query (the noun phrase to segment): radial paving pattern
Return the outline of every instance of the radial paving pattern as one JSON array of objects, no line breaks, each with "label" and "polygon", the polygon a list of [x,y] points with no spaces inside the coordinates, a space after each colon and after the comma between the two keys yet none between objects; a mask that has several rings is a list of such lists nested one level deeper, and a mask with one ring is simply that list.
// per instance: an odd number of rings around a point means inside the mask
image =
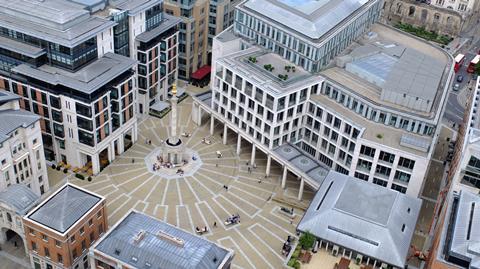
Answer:
[{"label": "radial paving pattern", "polygon": [[[191,99],[189,98],[180,104],[180,132],[191,132],[192,136],[186,139],[187,146],[198,153],[203,163],[195,173],[178,178],[166,179],[149,171],[144,160],[167,136],[168,116],[161,119],[150,117],[139,124],[139,141],[119,157],[91,182],[74,180],[75,183],[106,197],[110,225],[114,224],[128,211],[133,208],[151,215],[194,233],[196,227],[208,227],[210,232],[203,236],[235,251],[234,268],[281,268],[283,261],[281,254],[282,245],[288,235],[293,235],[303,212],[298,212],[292,224],[288,217],[278,213],[281,204],[272,201],[271,197],[281,190],[279,184],[281,169],[272,165],[271,176],[265,180],[266,159],[261,157],[256,159],[257,169],[250,174],[247,170],[246,163],[250,158],[250,147],[245,146],[240,157],[235,154],[235,145],[237,138],[233,136],[229,137],[227,145],[223,145],[218,131],[223,128],[218,127],[210,145],[202,143],[202,137],[210,137],[208,131],[209,123],[197,128],[191,120]],[[298,185],[293,179],[289,179],[286,190],[281,194],[288,197],[297,197]],[[237,213],[241,215],[241,223],[234,226],[225,227],[224,220],[229,216]],[[306,191],[304,195],[304,203],[308,204],[314,193]],[[145,145],[146,138],[152,140],[152,145]],[[217,158],[217,150],[224,156],[220,159]],[[228,190],[223,189],[224,184],[228,186]],[[212,227],[215,221],[218,228]]]}]

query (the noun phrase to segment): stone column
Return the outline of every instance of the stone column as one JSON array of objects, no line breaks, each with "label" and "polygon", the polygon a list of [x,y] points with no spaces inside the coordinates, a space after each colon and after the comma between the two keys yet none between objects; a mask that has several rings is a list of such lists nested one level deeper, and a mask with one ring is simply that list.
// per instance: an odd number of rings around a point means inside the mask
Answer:
[{"label": "stone column", "polygon": [[198,110],[197,108],[198,114],[198,123],[197,121],[198,126],[201,126],[202,115],[202,111],[200,105],[198,105]]},{"label": "stone column", "polygon": [[271,162],[271,155],[269,154],[268,153],[267,158],[266,171],[266,175],[267,177],[270,176]]},{"label": "stone column", "polygon": [[285,164],[284,167],[283,172],[281,185],[282,189],[285,189],[286,185],[286,180],[288,172],[287,167]]},{"label": "stone column", "polygon": [[298,196],[298,200],[301,201],[302,199],[303,194],[304,190],[304,178],[301,178],[300,186]]},{"label": "stone column", "polygon": [[99,157],[98,154],[93,154],[95,155],[91,155],[92,167],[92,173],[95,175],[99,173],[100,171]]},{"label": "stone column", "polygon": [[210,130],[210,135],[213,135],[214,131],[214,117],[212,113],[211,115]]},{"label": "stone column", "polygon": [[108,154],[107,154],[108,156],[108,160],[110,164],[113,161],[114,157],[113,147],[111,143],[110,143],[107,148]]},{"label": "stone column", "polygon": [[227,140],[228,128],[226,123],[224,123],[224,127],[223,138],[223,144],[225,145],[227,144]]},{"label": "stone column", "polygon": [[169,143],[175,145],[177,144],[179,139],[177,135],[177,103],[178,99],[176,96],[176,90],[174,94],[172,89],[172,94],[173,94],[172,98],[170,100],[171,106],[171,110],[170,115],[171,113],[170,126],[171,134],[169,138],[168,139]]},{"label": "stone column", "polygon": [[253,142],[252,144],[252,148],[251,159],[250,163],[253,165],[255,161],[255,158],[256,146]]},{"label": "stone column", "polygon": [[238,134],[237,143],[236,154],[239,155],[240,155],[241,149],[241,136],[239,132]]}]

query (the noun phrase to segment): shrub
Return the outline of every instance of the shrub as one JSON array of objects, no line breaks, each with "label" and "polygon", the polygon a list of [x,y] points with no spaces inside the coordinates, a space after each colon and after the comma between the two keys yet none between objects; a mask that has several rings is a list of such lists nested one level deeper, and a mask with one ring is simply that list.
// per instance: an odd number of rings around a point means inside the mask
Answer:
[{"label": "shrub", "polygon": [[306,250],[312,248],[315,241],[316,240],[314,235],[308,231],[302,234],[302,235],[299,239],[299,244],[301,245],[302,249]]},{"label": "shrub", "polygon": [[293,268],[298,269],[302,268],[301,267],[301,265],[299,261],[297,260],[296,260],[293,266]]},{"label": "shrub", "polygon": [[250,62],[254,63],[258,62],[257,61],[256,57],[252,56],[251,55],[248,59]]},{"label": "shrub", "polygon": [[297,259],[299,257],[300,253],[300,249],[296,249],[293,253],[291,257]]},{"label": "shrub", "polygon": [[291,258],[287,264],[288,266],[293,267],[294,267],[294,265],[298,260],[295,258]]},{"label": "shrub", "polygon": [[81,174],[77,174],[79,173],[75,174],[75,177],[80,179],[83,180],[84,180],[84,176]]},{"label": "shrub", "polygon": [[379,139],[382,139],[383,138],[383,134],[378,134],[375,136]]},{"label": "shrub", "polygon": [[266,64],[264,65],[264,69],[266,69],[268,71],[272,72],[274,69],[274,67],[270,64]]},{"label": "shrub", "polygon": [[56,169],[56,165],[54,164],[52,164],[51,167],[52,169]]},{"label": "shrub", "polygon": [[63,172],[66,173],[68,172],[68,169],[66,168],[64,168]]},{"label": "shrub", "polygon": [[89,183],[90,182],[92,181],[92,177],[90,175],[88,178]]},{"label": "shrub", "polygon": [[356,264],[359,265],[361,261],[361,260],[358,256],[355,261]]}]

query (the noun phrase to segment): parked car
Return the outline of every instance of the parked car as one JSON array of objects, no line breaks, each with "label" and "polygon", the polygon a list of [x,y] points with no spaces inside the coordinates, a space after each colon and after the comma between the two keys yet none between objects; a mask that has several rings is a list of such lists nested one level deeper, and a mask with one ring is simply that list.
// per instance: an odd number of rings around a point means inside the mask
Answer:
[{"label": "parked car", "polygon": [[457,83],[453,85],[453,91],[459,91],[460,85]]},{"label": "parked car", "polygon": [[462,75],[458,75],[457,78],[457,82],[461,83],[463,81],[464,77]]}]

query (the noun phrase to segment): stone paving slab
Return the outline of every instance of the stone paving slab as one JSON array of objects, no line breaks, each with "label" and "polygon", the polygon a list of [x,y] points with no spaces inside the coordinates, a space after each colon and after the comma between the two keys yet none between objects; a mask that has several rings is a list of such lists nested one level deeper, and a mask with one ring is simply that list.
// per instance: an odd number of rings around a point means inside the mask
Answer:
[{"label": "stone paving slab", "polygon": [[[139,141],[115,160],[90,182],[86,181],[74,180],[86,188],[105,196],[107,200],[107,211],[109,215],[109,224],[114,225],[131,207],[193,233],[196,226],[202,227],[207,226],[210,231],[203,236],[235,251],[236,255],[233,261],[233,268],[282,268],[283,260],[280,249],[287,235],[295,235],[295,225],[301,218],[295,218],[291,224],[289,218],[278,213],[278,207],[287,205],[276,202],[271,199],[279,189],[280,179],[283,170],[272,161],[271,176],[265,179],[266,157],[260,151],[256,152],[256,169],[250,174],[245,163],[250,161],[251,147],[244,142],[240,157],[236,153],[236,136],[230,130],[227,145],[223,145],[220,135],[224,128],[217,123],[214,137],[209,135],[210,121],[203,119],[204,125],[195,127],[190,117],[192,101],[179,104],[180,116],[180,130],[192,133],[191,138],[184,138],[184,143],[189,147],[196,150],[204,163],[194,174],[174,179],[167,179],[149,172],[143,159],[155,149],[160,140],[165,140],[168,134],[167,126],[168,116],[161,119],[149,117],[139,124]],[[296,198],[298,194],[298,180],[289,176],[285,194]],[[241,224],[225,227],[224,220],[229,216],[237,213],[241,215]],[[313,193],[306,191],[302,203],[308,204]],[[213,143],[209,146],[200,141],[206,136]],[[146,136],[153,141],[152,145],[145,144]],[[218,159],[216,151],[222,152],[222,158]],[[223,185],[229,186],[229,191],[223,190]],[[213,227],[213,222],[217,222],[217,228]]]}]

